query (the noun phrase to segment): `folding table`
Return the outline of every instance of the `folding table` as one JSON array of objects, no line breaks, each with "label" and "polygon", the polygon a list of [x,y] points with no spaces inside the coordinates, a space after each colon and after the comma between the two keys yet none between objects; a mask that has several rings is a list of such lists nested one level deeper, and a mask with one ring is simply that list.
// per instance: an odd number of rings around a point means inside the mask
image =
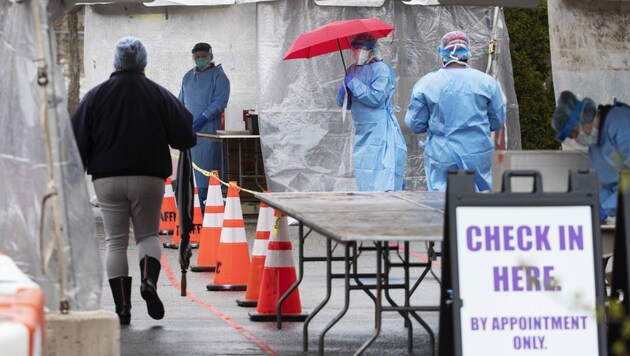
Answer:
[{"label": "folding table", "polygon": [[[275,193],[257,194],[256,197],[273,208],[299,220],[299,273],[296,283],[283,295],[278,304],[278,328],[281,328],[281,303],[300,283],[304,275],[304,262],[326,261],[327,296],[313,311],[305,321],[303,340],[304,351],[308,351],[308,327],[311,320],[326,304],[331,297],[332,279],[343,279],[345,287],[344,307],[320,334],[318,346],[320,355],[324,353],[324,336],[343,316],[349,308],[351,290],[363,290],[375,301],[375,327],[372,336],[357,351],[357,355],[365,351],[381,332],[382,312],[395,311],[402,315],[408,328],[408,350],[412,349],[412,328],[409,316],[417,320],[429,333],[433,352],[435,352],[435,338],[433,332],[416,311],[439,311],[439,303],[427,306],[410,304],[410,297],[431,268],[433,260],[438,253],[434,249],[434,243],[443,241],[444,193],[420,191],[393,191],[389,192],[323,192]],[[358,247],[364,243],[373,243],[376,248],[376,273],[357,273]],[[326,237],[326,256],[304,256],[304,242],[310,231],[304,234],[304,225]],[[411,262],[409,256],[409,242],[428,242],[429,258],[428,262]],[[402,241],[405,252],[398,263],[389,260],[392,241]],[[389,272],[390,267],[399,267],[404,269],[404,283],[390,283]],[[397,305],[389,295],[389,290],[402,289],[404,293],[404,305]],[[344,274],[331,273],[332,261],[344,261]],[[422,267],[422,272],[414,283],[410,283],[410,271],[411,267]],[[333,243],[343,246],[344,256],[333,256]],[[383,290],[389,305],[383,305]],[[373,278],[375,283],[366,283],[367,278]],[[376,290],[375,296],[370,290]]]}]

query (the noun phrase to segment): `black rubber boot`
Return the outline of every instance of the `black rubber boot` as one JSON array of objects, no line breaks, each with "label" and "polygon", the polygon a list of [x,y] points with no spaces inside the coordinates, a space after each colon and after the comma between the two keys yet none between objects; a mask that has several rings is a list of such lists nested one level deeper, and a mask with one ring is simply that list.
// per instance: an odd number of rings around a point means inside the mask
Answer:
[{"label": "black rubber boot", "polygon": [[115,304],[115,310],[119,317],[121,325],[129,325],[131,316],[130,312],[131,306],[131,289],[132,277],[124,276],[126,277],[120,277],[109,279],[110,288],[111,288]]},{"label": "black rubber boot", "polygon": [[141,283],[141,296],[146,301],[148,314],[154,319],[158,320],[163,318],[164,314],[164,307],[157,293],[157,283],[161,267],[160,261],[150,256],[146,255],[140,260],[140,266],[142,278]]}]

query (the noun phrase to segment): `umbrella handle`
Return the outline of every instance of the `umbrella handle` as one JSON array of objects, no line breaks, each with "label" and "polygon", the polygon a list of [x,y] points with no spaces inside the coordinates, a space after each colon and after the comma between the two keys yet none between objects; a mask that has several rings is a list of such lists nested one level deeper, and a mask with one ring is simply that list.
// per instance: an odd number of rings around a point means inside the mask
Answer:
[{"label": "umbrella handle", "polygon": [[181,276],[181,296],[186,296],[187,294],[187,285],[186,270],[183,270]]},{"label": "umbrella handle", "polygon": [[342,61],[345,74],[347,77],[347,69],[345,63],[345,62],[341,48],[340,43],[338,38],[337,37],[337,42],[338,46]]}]

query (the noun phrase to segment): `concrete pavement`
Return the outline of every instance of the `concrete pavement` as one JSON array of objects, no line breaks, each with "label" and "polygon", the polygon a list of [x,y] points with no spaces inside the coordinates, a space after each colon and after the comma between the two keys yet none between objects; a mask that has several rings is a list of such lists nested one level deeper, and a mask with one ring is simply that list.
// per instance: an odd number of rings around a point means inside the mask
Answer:
[{"label": "concrete pavement", "polygon": [[[153,320],[146,314],[146,306],[139,292],[140,275],[138,263],[137,248],[132,239],[128,253],[130,274],[133,278],[131,325],[121,327],[121,355],[257,355],[261,354],[280,355],[298,355],[317,354],[319,332],[341,311],[344,301],[342,280],[333,280],[333,294],[327,306],[314,318],[309,327],[309,352],[303,352],[303,322],[284,322],[282,330],[277,330],[275,322],[252,322],[247,315],[256,309],[237,306],[235,300],[243,297],[245,292],[208,292],[205,286],[213,282],[213,273],[198,273],[188,272],[188,296],[180,296],[180,274],[177,250],[164,249],[162,259],[163,269],[160,276],[158,291],[165,305],[166,314],[163,320]],[[351,355],[371,336],[374,326],[374,303],[363,291],[352,291],[350,311],[328,332],[325,339],[325,354],[336,355]],[[407,330],[403,325],[403,319],[396,313],[384,314],[381,334],[367,351],[365,355],[392,355],[407,354]],[[311,262],[306,264],[304,280],[299,288],[303,311],[307,313],[314,309],[325,297],[325,262]],[[420,305],[438,304],[439,285],[434,277],[429,274],[412,299]],[[431,355],[428,333],[417,323],[413,322],[414,349],[411,355]],[[308,237],[305,249],[307,254],[324,255],[325,238],[314,233]],[[254,239],[257,216],[247,216],[245,222],[250,254]],[[103,280],[102,309],[115,310],[107,279]],[[425,312],[420,315],[437,334],[438,327],[438,312]],[[360,260],[361,268],[369,271],[375,260],[373,251],[364,251]],[[423,244],[413,244],[411,248],[413,257],[420,261],[427,255]],[[104,259],[105,248],[102,221],[97,215],[96,220],[102,255]],[[290,226],[290,236],[293,242],[294,260],[297,266],[297,226]],[[343,272],[338,263],[333,263],[334,272]],[[433,269],[439,278],[440,272],[439,265]],[[163,242],[169,242],[171,237],[162,237]],[[400,300],[401,294],[392,293],[396,297]],[[196,249],[192,262],[196,262]]]}]

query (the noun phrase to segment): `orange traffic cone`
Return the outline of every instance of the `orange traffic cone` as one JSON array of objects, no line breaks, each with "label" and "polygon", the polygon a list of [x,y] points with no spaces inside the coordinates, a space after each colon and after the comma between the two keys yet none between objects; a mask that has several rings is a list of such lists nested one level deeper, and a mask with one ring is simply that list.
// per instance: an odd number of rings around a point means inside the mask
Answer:
[{"label": "orange traffic cone", "polygon": [[261,280],[264,269],[267,250],[267,246],[274,220],[273,211],[266,203],[261,202],[252,254],[252,258],[249,272],[246,292],[244,300],[236,300],[237,305],[244,307],[256,307],[258,302]]},{"label": "orange traffic cone", "polygon": [[[280,214],[276,211],[274,215],[276,218],[272,234],[269,242],[256,313],[249,313],[251,321],[277,321],[277,304],[280,298],[296,281],[296,273],[293,261],[292,246],[288,234],[288,226],[286,214]],[[283,302],[281,309],[282,321],[304,321],[308,315],[302,313],[301,303],[298,288],[295,288]]]},{"label": "orange traffic cone", "polygon": [[203,222],[203,216],[200,203],[196,181],[195,180],[194,195],[193,229],[190,233],[190,242],[198,244],[201,239],[201,233]]},{"label": "orange traffic cone", "polygon": [[[189,233],[190,243],[190,247],[194,249],[198,248],[200,239],[202,225],[203,221],[203,217],[201,214],[201,209],[198,194],[198,190],[196,180],[194,180],[194,191],[193,198],[194,202],[193,213],[193,230]],[[172,241],[169,243],[164,243],[162,247],[174,249],[178,249],[181,238],[181,233],[179,227],[179,221],[177,221],[173,235]]]},{"label": "orange traffic cone", "polygon": [[173,233],[177,224],[177,210],[175,200],[174,192],[172,186],[172,182],[169,176],[166,180],[165,188],[165,192],[162,205],[161,218],[159,229],[159,235],[168,235]]},{"label": "orange traffic cone", "polygon": [[246,237],[239,193],[236,182],[231,182],[228,190],[223,223],[217,259],[217,263],[214,278],[214,284],[207,285],[208,291],[223,291],[227,290],[238,291],[246,291],[248,274],[250,266],[249,252]]},{"label": "orange traffic cone", "polygon": [[215,271],[221,235],[221,230],[223,222],[224,212],[223,197],[217,170],[213,170],[209,180],[209,185],[208,196],[205,207],[205,211],[201,233],[201,239],[199,245],[199,249],[197,261],[197,266],[192,266],[191,269],[194,272],[211,272]]}]

